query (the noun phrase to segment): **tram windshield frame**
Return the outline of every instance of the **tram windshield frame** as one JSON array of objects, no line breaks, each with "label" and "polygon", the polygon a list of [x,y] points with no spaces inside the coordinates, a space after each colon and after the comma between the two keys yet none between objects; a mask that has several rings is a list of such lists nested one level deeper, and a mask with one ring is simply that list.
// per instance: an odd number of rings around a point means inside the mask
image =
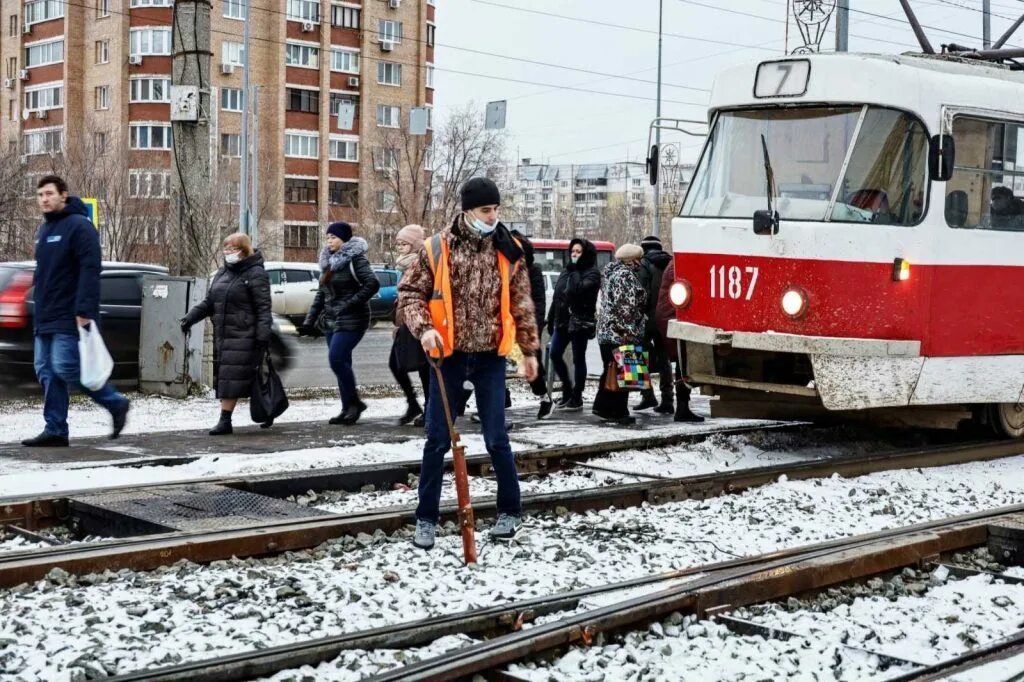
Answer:
[{"label": "tram windshield frame", "polygon": [[774,206],[783,221],[848,223],[911,226],[920,224],[926,216],[929,196],[927,129],[919,117],[903,110],[868,104],[802,106],[798,107],[766,107],[723,110],[716,115],[705,146],[678,216],[686,218],[752,219],[754,212],[768,208],[768,185],[762,138],[767,149],[774,179]]}]

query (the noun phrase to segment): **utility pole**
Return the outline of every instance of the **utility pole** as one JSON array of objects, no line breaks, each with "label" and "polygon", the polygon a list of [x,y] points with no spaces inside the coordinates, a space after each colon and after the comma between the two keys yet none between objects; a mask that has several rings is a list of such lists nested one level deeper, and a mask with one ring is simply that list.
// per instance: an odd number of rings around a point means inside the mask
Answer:
[{"label": "utility pole", "polygon": [[847,52],[849,48],[848,44],[849,32],[849,6],[850,0],[838,0],[837,8],[836,27],[836,52]]},{"label": "utility pole", "polygon": [[253,86],[252,108],[253,112],[253,132],[251,173],[252,177],[251,186],[250,216],[249,225],[251,233],[251,239],[254,247],[258,245],[258,228],[259,194],[258,185],[259,179],[259,100],[260,86]]},{"label": "utility pole", "polygon": [[[661,96],[662,86],[662,37],[663,15],[663,0],[659,0],[658,43],[657,70],[657,92],[656,117],[660,120],[662,100]],[[654,187],[654,208],[653,235],[660,238],[660,177]],[[655,144],[660,152],[661,129],[660,131],[660,123],[655,130]]]},{"label": "utility pole", "polygon": [[185,86],[193,91],[194,114],[190,120],[172,120],[173,161],[178,180],[179,210],[181,225],[180,263],[177,269],[183,274],[205,276],[209,272],[213,242],[209,226],[211,182],[210,135],[209,113],[211,109],[210,86],[210,0],[179,0],[174,4],[172,37],[172,86]]},{"label": "utility pole", "polygon": [[990,0],[982,0],[983,26],[983,48],[987,49],[991,47],[991,4]]},{"label": "utility pole", "polygon": [[242,105],[240,146],[241,154],[240,181],[239,231],[246,234],[250,234],[249,223],[249,119],[250,81],[250,53],[251,1],[245,3],[245,16],[244,20]]}]

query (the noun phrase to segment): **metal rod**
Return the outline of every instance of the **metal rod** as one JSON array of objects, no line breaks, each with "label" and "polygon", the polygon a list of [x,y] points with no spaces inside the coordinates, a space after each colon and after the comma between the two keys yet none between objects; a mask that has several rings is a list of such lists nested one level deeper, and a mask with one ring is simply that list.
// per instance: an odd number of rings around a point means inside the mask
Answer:
[{"label": "metal rod", "polygon": [[990,0],[982,0],[983,28],[983,48],[987,49],[991,47],[991,5]]},{"label": "metal rod", "polygon": [[839,0],[837,6],[836,33],[836,48],[837,52],[847,52],[849,48],[848,44],[849,32],[849,4],[850,0]]},{"label": "metal rod", "polygon": [[910,0],[900,0],[900,3],[909,21],[922,50],[926,54],[936,54],[908,1]]},{"label": "metal rod", "polygon": [[249,234],[248,208],[249,150],[248,144],[250,77],[250,62],[251,2],[247,0],[245,6],[243,49],[244,53],[243,64],[241,133],[240,145],[241,159],[239,187],[239,232]]},{"label": "metal rod", "polygon": [[259,98],[260,86],[256,84],[253,88],[252,110],[253,118],[251,169],[251,199],[249,207],[249,227],[251,235],[251,240],[254,247],[258,246],[259,188],[258,189],[259,177]]},{"label": "metal rod", "polygon": [[991,61],[1000,61],[1008,59],[1015,59],[1024,58],[1024,48],[1014,48],[1012,49],[995,49],[961,53],[957,56],[968,58]]},{"label": "metal rod", "polygon": [[991,47],[994,49],[1002,48],[1004,44],[1008,41],[1017,30],[1024,22],[1024,13]]},{"label": "metal rod", "polygon": [[[661,91],[662,93],[662,43],[663,39],[662,35],[663,19],[663,0],[659,0],[658,41],[657,76],[656,118],[661,118],[662,102]],[[654,193],[653,235],[660,238],[660,190],[661,178],[659,173],[658,182],[655,183]],[[655,135],[655,144],[657,145],[660,155],[660,139],[661,141],[660,129],[657,129]]]}]

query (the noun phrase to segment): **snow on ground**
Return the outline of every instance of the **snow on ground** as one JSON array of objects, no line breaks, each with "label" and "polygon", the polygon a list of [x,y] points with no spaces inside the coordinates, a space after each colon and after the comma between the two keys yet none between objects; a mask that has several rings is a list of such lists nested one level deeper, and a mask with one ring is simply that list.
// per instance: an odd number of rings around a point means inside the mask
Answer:
[{"label": "snow on ground", "polygon": [[0,593],[0,675],[18,670],[25,679],[53,679],[76,667],[100,665],[109,673],[327,636],[670,571],[740,555],[750,555],[1004,505],[1024,503],[1024,457],[934,469],[882,473],[853,479],[783,481],[738,495],[626,509],[532,518],[517,544],[490,543],[483,532],[478,533],[480,564],[472,569],[462,567],[460,541],[452,525],[430,553],[411,547],[407,530],[392,536],[341,538],[312,551],[259,560],[234,560],[198,567],[184,562],[152,572],[69,579],[55,572],[49,580]]}]

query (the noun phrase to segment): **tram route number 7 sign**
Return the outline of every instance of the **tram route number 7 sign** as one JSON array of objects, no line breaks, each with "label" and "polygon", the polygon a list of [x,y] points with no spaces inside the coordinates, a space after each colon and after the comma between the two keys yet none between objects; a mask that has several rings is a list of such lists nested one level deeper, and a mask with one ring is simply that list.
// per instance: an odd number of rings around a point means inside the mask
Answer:
[{"label": "tram route number 7 sign", "polygon": [[810,62],[804,59],[767,62],[760,64],[757,69],[755,81],[754,94],[757,98],[791,97],[804,95],[807,90],[810,72]]}]

